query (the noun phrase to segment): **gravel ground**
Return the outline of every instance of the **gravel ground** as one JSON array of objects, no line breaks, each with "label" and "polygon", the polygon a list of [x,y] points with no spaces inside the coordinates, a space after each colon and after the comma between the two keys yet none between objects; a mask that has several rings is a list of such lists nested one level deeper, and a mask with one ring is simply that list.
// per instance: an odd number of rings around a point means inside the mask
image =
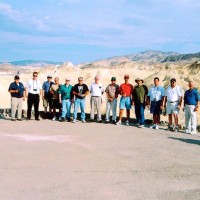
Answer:
[{"label": "gravel ground", "polygon": [[180,200],[200,200],[200,137],[188,135],[179,132],[177,133],[163,130],[139,129],[133,126],[119,126],[107,124],[91,123],[82,124],[81,122],[74,124],[67,122],[54,122],[47,120],[33,121],[12,122],[8,120],[0,120],[1,127],[0,134],[0,200],[137,200],[152,200],[156,199],[165,200],[171,200],[175,199]]}]

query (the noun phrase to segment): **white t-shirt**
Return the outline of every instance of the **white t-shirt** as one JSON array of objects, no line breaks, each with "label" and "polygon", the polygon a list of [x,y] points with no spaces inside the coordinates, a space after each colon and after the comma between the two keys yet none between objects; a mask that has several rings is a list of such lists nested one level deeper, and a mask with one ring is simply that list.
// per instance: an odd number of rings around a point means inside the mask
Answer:
[{"label": "white t-shirt", "polygon": [[163,87],[161,86],[155,87],[157,86],[152,86],[149,91],[147,96],[151,97],[150,98],[150,101],[160,101],[162,98],[163,97],[165,96],[165,91]]},{"label": "white t-shirt", "polygon": [[40,90],[42,90],[42,86],[40,81],[38,80],[36,80],[30,79],[26,85],[26,88],[28,88],[28,92],[32,94],[40,94]]},{"label": "white t-shirt", "polygon": [[94,82],[94,83],[91,84],[89,88],[90,94],[91,92],[91,96],[96,96],[101,97],[103,92],[104,92],[104,88],[102,84],[100,83],[98,83],[98,84]]},{"label": "white t-shirt", "polygon": [[166,93],[167,101],[172,102],[178,101],[180,99],[178,98],[183,96],[183,92],[181,88],[178,86],[173,87],[175,88],[171,88],[171,86],[169,86],[166,91]]}]

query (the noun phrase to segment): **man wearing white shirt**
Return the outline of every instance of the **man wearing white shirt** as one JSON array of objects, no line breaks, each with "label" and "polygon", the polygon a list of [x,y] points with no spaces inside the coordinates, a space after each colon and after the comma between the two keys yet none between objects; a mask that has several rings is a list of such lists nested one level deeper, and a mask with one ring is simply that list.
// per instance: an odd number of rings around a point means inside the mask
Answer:
[{"label": "man wearing white shirt", "polygon": [[[182,89],[178,86],[176,84],[176,79],[174,78],[173,77],[170,81],[170,86],[167,88],[165,96],[166,96],[165,101],[164,108],[165,108],[167,113],[169,117],[169,125],[168,129],[171,130],[178,131],[178,114],[181,107],[183,95],[183,93]],[[175,125],[173,128],[172,124],[172,116],[174,117]]]},{"label": "man wearing white shirt", "polygon": [[28,99],[28,105],[27,120],[29,120],[31,119],[31,115],[32,105],[34,105],[35,116],[35,120],[39,121],[39,104],[40,96],[42,93],[42,86],[40,81],[38,79],[37,81],[38,74],[37,72],[33,72],[33,78],[29,80],[26,86],[26,96]]},{"label": "man wearing white shirt", "polygon": [[153,126],[149,127],[151,128],[155,128],[157,130],[159,129],[158,125],[160,122],[160,115],[162,111],[163,107],[163,103],[165,95],[165,91],[163,87],[159,85],[159,79],[160,78],[156,77],[154,79],[154,86],[151,87],[148,93],[147,98],[147,105],[150,105],[150,113],[153,114]]},{"label": "man wearing white shirt", "polygon": [[102,84],[100,83],[99,82],[100,78],[99,76],[95,76],[95,82],[90,85],[89,90],[91,94],[91,102],[90,100],[91,106],[90,121],[94,121],[94,118],[95,110],[97,110],[97,121],[100,122],[102,121],[101,116],[101,112],[102,98],[101,98],[104,92],[104,88]]}]

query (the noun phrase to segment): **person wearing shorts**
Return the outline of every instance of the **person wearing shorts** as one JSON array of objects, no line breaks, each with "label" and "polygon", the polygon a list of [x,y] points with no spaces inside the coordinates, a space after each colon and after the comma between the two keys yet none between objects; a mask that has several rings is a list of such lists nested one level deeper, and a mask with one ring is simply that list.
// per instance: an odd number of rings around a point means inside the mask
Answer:
[{"label": "person wearing shorts", "polygon": [[132,100],[131,96],[133,91],[133,85],[129,83],[129,76],[127,73],[124,77],[125,83],[121,84],[119,88],[119,94],[121,95],[119,107],[120,111],[119,112],[119,121],[115,124],[117,125],[121,125],[121,122],[123,114],[124,109],[126,109],[127,119],[126,118],[126,123],[127,127],[129,125],[130,115],[130,110],[132,106]]},{"label": "person wearing shorts", "polygon": [[147,101],[146,105],[150,106],[150,113],[153,114],[153,125],[149,128],[155,128],[157,131],[159,128],[158,126],[160,122],[160,115],[162,112],[164,99],[165,97],[165,91],[163,87],[159,85],[159,79],[160,78],[156,77],[154,79],[154,86],[151,87],[148,93],[147,97]]},{"label": "person wearing shorts", "polygon": [[135,107],[135,112],[137,123],[138,128],[143,128],[145,120],[144,113],[146,102],[148,91],[147,87],[144,85],[142,84],[144,83],[143,79],[139,78],[138,78],[134,81],[138,84],[134,87],[133,94],[133,100],[132,105],[136,106]]},{"label": "person wearing shorts", "polygon": [[[168,113],[168,118],[169,122],[168,127],[169,130],[178,130],[178,114],[181,107],[182,102],[183,94],[181,87],[177,86],[176,83],[176,79],[174,78],[173,77],[170,81],[170,86],[167,88],[165,96],[165,102],[164,107],[166,110],[167,115]],[[175,126],[173,128],[172,121],[173,121],[172,117],[174,117]]]}]

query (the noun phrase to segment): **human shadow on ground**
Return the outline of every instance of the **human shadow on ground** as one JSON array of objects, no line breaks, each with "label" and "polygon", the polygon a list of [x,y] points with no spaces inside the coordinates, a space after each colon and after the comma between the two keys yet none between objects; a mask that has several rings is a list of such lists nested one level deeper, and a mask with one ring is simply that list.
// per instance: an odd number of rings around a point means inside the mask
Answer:
[{"label": "human shadow on ground", "polygon": [[190,144],[192,144],[199,145],[200,147],[200,140],[191,139],[177,138],[173,137],[169,137],[167,138],[176,140]]}]

